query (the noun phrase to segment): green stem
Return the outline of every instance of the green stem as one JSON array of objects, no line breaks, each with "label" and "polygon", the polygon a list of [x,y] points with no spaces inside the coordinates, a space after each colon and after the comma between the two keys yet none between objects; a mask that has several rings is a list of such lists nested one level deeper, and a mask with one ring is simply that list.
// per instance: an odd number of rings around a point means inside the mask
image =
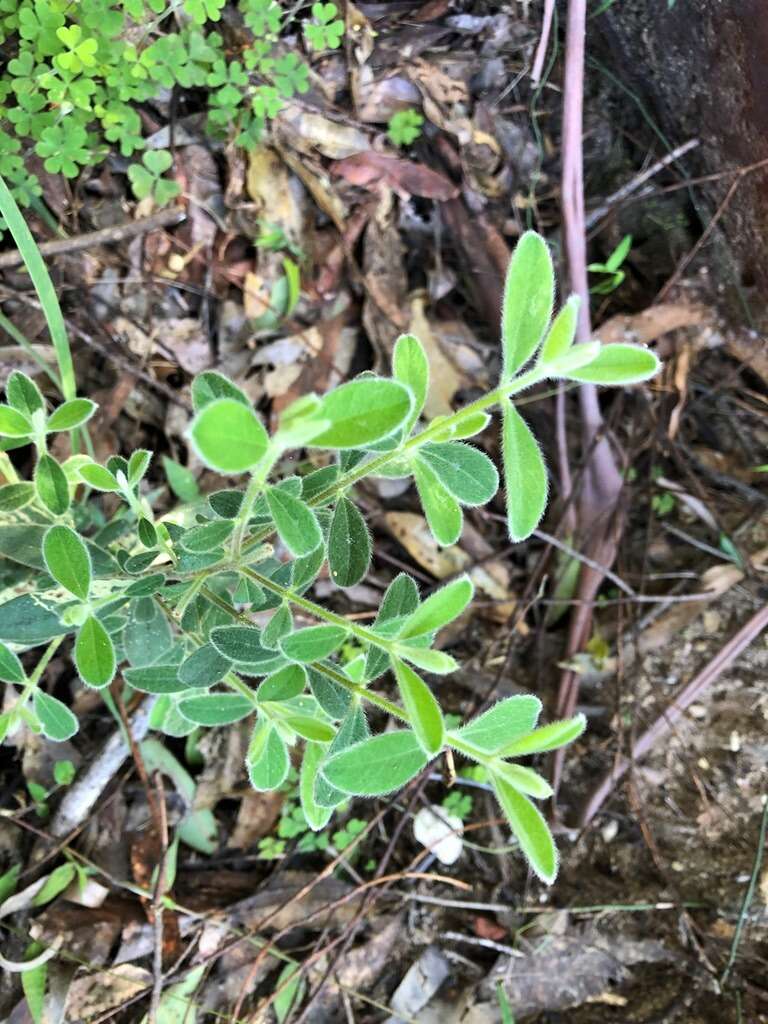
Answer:
[{"label": "green stem", "polygon": [[27,701],[37,686],[45,669],[58,648],[64,640],[64,635],[52,639],[48,646],[28,678],[24,688],[17,703],[23,706]]},{"label": "green stem", "polygon": [[394,649],[394,644],[382,638],[373,631],[348,620],[343,616],[337,614],[275,582],[271,579],[249,568],[241,567],[239,571],[265,589],[268,590],[318,619],[334,625],[340,626],[365,643],[375,646],[391,654]]},{"label": "green stem", "polygon": [[242,549],[245,535],[253,508],[264,487],[269,473],[280,455],[280,450],[271,444],[257,468],[252,474],[236,519],[232,536],[231,549],[234,561],[238,560]]}]

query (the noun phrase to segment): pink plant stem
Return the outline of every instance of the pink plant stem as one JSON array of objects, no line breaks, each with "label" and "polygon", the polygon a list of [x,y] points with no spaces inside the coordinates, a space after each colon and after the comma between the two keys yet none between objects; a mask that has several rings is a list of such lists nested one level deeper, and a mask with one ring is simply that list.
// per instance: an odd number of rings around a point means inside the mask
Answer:
[{"label": "pink plant stem", "polygon": [[535,55],[533,67],[531,73],[531,79],[534,85],[538,85],[541,79],[550,37],[555,5],[555,0],[545,0],[541,32],[539,41]]},{"label": "pink plant stem", "polygon": [[627,772],[632,765],[646,756],[659,740],[669,733],[691,704],[702,695],[703,691],[722,674],[768,625],[768,604],[751,618],[736,635],[729,640],[701,672],[696,675],[679,693],[664,712],[636,741],[629,757],[621,758],[595,789],[587,801],[582,812],[580,823],[583,828],[590,823],[613,790],[616,784]]}]

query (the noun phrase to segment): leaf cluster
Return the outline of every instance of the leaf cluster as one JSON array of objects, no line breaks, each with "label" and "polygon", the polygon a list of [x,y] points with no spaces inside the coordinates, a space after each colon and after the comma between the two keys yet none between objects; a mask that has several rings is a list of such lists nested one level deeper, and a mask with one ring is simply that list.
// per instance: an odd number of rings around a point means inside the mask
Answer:
[{"label": "leaf cluster", "polygon": [[[245,43],[234,60],[217,28],[226,0],[185,0],[178,6],[161,0],[83,0],[74,6],[63,0],[8,0],[0,6],[0,40],[6,57],[0,79],[0,171],[20,205],[27,206],[42,192],[36,176],[27,169],[26,156],[33,151],[42,159],[46,170],[73,178],[85,167],[100,163],[114,144],[124,157],[142,158],[128,168],[129,181],[137,198],[151,197],[160,206],[176,197],[179,187],[162,176],[170,165],[170,154],[146,149],[147,143],[139,109],[175,87],[206,90],[208,105],[208,130],[215,137],[230,137],[249,150],[257,145],[267,121],[277,115],[286,100],[309,89],[309,69],[300,51],[282,41],[290,19],[277,0],[238,0],[239,13],[245,24]],[[345,28],[334,3],[316,3],[301,21],[308,50],[338,48]],[[179,7],[178,19],[169,17]]]},{"label": "leaf cluster", "polygon": [[[632,345],[573,344],[578,306],[571,298],[552,321],[553,269],[542,237],[530,232],[521,238],[508,272],[502,328],[503,372],[498,387],[452,415],[426,422],[422,416],[429,388],[429,361],[417,337],[404,334],[395,345],[391,378],[365,373],[323,395],[307,394],[284,409],[271,435],[245,393],[217,372],[204,371],[192,383],[194,414],[186,436],[202,461],[228,479],[226,487],[204,496],[188,488],[188,503],[171,516],[158,516],[143,487],[153,454],[144,449],[100,463],[80,452],[58,462],[47,446],[54,431],[83,432],[96,406],[78,397],[51,410],[36,384],[22,373],[11,374],[0,410],[0,437],[5,448],[32,447],[32,480],[11,479],[0,490],[0,550],[16,567],[16,595],[0,605],[0,678],[16,692],[0,719],[0,737],[22,722],[56,740],[69,739],[78,727],[74,714],[40,684],[46,663],[62,643],[70,644],[76,673],[85,686],[104,690],[116,678],[126,694],[150,694],[152,728],[173,738],[247,719],[252,723],[246,768],[255,790],[281,787],[298,756],[301,813],[310,830],[323,831],[334,809],[353,796],[377,797],[403,787],[448,747],[485,770],[524,855],[541,878],[551,882],[558,866],[554,844],[543,817],[531,801],[551,794],[547,781],[518,759],[556,749],[576,739],[584,728],[583,716],[539,727],[540,701],[532,695],[505,699],[463,726],[447,722],[429,678],[453,673],[460,665],[439,643],[441,632],[465,613],[473,597],[473,581],[463,575],[424,595],[405,572],[389,583],[374,621],[366,625],[312,599],[310,589],[324,571],[340,590],[356,586],[367,575],[373,552],[371,534],[355,499],[355,485],[365,477],[411,477],[437,544],[452,545],[462,532],[463,509],[491,502],[499,487],[499,472],[473,438],[500,414],[505,498],[510,537],[521,541],[534,530],[544,510],[548,478],[538,444],[511,397],[549,378],[619,384],[648,379],[659,367],[652,352]],[[366,708],[383,710],[397,726],[372,735]],[[88,493],[109,495],[110,517],[86,511],[99,505],[73,501]],[[324,453],[323,467],[294,472],[300,451]],[[166,462],[173,490],[189,487],[176,464]],[[46,646],[31,672],[19,654]],[[397,702],[379,692],[388,672],[398,694]],[[4,474],[16,476],[5,454]]]}]

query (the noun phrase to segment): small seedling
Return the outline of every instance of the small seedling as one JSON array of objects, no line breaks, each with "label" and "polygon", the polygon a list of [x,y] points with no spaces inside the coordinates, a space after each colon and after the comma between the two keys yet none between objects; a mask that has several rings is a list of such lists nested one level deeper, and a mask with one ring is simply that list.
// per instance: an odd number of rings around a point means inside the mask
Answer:
[{"label": "small seedling", "polygon": [[395,146],[409,146],[420,137],[425,118],[416,110],[409,109],[395,113],[389,120],[387,133],[390,140]]},{"label": "small seedling", "polygon": [[621,269],[630,251],[632,243],[632,235],[628,234],[619,243],[604,263],[598,262],[589,264],[587,269],[592,273],[602,275],[605,279],[600,281],[589,290],[594,294],[607,295],[620,286],[625,279],[626,275],[625,271]]}]

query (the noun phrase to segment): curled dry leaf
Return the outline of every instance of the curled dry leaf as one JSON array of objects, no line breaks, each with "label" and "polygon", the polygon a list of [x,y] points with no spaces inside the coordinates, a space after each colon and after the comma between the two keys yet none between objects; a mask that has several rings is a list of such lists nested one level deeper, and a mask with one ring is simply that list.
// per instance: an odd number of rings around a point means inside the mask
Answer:
[{"label": "curled dry leaf", "polygon": [[316,151],[331,159],[338,160],[370,150],[370,140],[367,134],[354,126],[340,123],[314,111],[309,111],[296,104],[290,104],[285,106],[276,119],[276,125],[282,133],[284,139],[294,150],[311,155]]},{"label": "curled dry leaf", "polygon": [[389,186],[401,195],[413,195],[440,201],[446,201],[457,197],[459,193],[458,187],[440,174],[421,164],[415,162],[386,155],[372,151],[368,151],[336,162],[332,165],[332,171],[351,183],[372,191],[377,191],[384,185]]}]

